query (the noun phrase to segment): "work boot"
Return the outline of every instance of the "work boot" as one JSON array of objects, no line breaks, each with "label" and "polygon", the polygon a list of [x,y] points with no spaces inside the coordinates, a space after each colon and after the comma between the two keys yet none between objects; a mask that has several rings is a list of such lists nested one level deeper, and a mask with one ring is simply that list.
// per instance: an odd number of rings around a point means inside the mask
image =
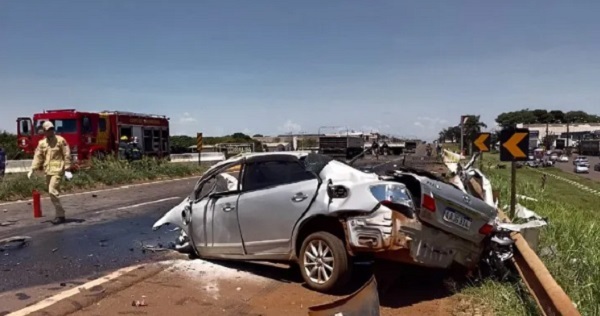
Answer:
[{"label": "work boot", "polygon": [[50,222],[55,225],[56,225],[65,223],[66,221],[65,217],[57,217]]}]

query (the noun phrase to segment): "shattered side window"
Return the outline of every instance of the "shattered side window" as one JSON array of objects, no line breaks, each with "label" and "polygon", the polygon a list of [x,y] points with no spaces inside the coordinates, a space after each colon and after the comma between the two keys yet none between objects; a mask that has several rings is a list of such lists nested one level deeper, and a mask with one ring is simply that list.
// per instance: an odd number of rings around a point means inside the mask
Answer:
[{"label": "shattered side window", "polygon": [[319,154],[311,153],[301,159],[302,163],[303,161],[304,166],[307,171],[310,171],[318,175],[322,170],[329,162],[333,160],[331,157],[325,155]]},{"label": "shattered side window", "polygon": [[312,173],[308,171],[299,162],[285,161],[268,161],[248,164],[246,167],[245,176],[243,182],[244,190],[249,191],[262,189],[279,185],[294,183],[307,180],[314,179],[315,177]]}]

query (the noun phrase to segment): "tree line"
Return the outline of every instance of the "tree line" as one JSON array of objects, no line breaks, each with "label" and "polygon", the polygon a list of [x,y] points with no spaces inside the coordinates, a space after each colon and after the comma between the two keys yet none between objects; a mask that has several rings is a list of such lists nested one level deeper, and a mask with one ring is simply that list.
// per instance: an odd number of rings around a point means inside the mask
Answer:
[{"label": "tree line", "polygon": [[[203,137],[203,145],[214,145],[222,143],[254,143],[255,151],[259,152],[263,151],[262,143],[243,133],[237,132],[230,135],[214,137],[207,136]],[[189,146],[197,146],[197,141],[195,137],[188,136],[184,135],[175,135],[170,137],[171,151],[173,153],[178,153],[189,152]]]},{"label": "tree line", "polygon": [[502,113],[496,117],[496,122],[503,128],[514,127],[515,125],[520,123],[525,124],[554,124],[577,123],[600,123],[600,116],[587,113],[583,111],[571,111],[565,112],[558,110],[553,110],[535,109],[533,110],[527,109],[522,110]]}]

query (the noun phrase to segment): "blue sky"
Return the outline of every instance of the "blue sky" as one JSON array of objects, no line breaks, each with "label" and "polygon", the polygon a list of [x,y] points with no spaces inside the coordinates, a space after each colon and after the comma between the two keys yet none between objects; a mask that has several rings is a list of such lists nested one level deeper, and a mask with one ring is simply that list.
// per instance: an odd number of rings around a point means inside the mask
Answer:
[{"label": "blue sky", "polygon": [[216,135],[235,132],[274,134],[296,131],[315,133],[320,126],[346,126],[358,130],[374,130],[404,136],[435,137],[442,127],[458,123],[461,114],[479,114],[490,127],[498,113],[527,107],[569,110],[579,109],[600,114],[600,25],[598,1],[364,1],[342,0],[262,1],[258,0],[180,1],[128,0],[64,1],[1,0],[0,5],[0,129],[14,131],[16,116],[28,116],[45,108],[75,108],[83,110],[115,109],[169,115],[174,133]]}]

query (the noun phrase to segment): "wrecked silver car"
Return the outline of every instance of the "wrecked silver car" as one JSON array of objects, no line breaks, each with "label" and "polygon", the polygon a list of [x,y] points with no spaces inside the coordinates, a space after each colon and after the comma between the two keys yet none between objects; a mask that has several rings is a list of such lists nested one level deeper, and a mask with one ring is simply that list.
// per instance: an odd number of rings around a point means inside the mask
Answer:
[{"label": "wrecked silver car", "polygon": [[455,263],[468,267],[476,266],[484,249],[483,240],[492,233],[496,212],[495,208],[461,191],[454,186],[409,172],[400,172],[388,177],[364,172],[320,154],[300,152],[245,153],[211,167],[198,181],[191,195],[163,216],[152,226],[155,230],[168,223],[179,226],[182,230],[179,247],[189,246],[200,258],[297,262],[304,280],[310,288],[326,292],[342,287],[349,280],[353,261],[364,256],[432,267],[445,268]]}]

